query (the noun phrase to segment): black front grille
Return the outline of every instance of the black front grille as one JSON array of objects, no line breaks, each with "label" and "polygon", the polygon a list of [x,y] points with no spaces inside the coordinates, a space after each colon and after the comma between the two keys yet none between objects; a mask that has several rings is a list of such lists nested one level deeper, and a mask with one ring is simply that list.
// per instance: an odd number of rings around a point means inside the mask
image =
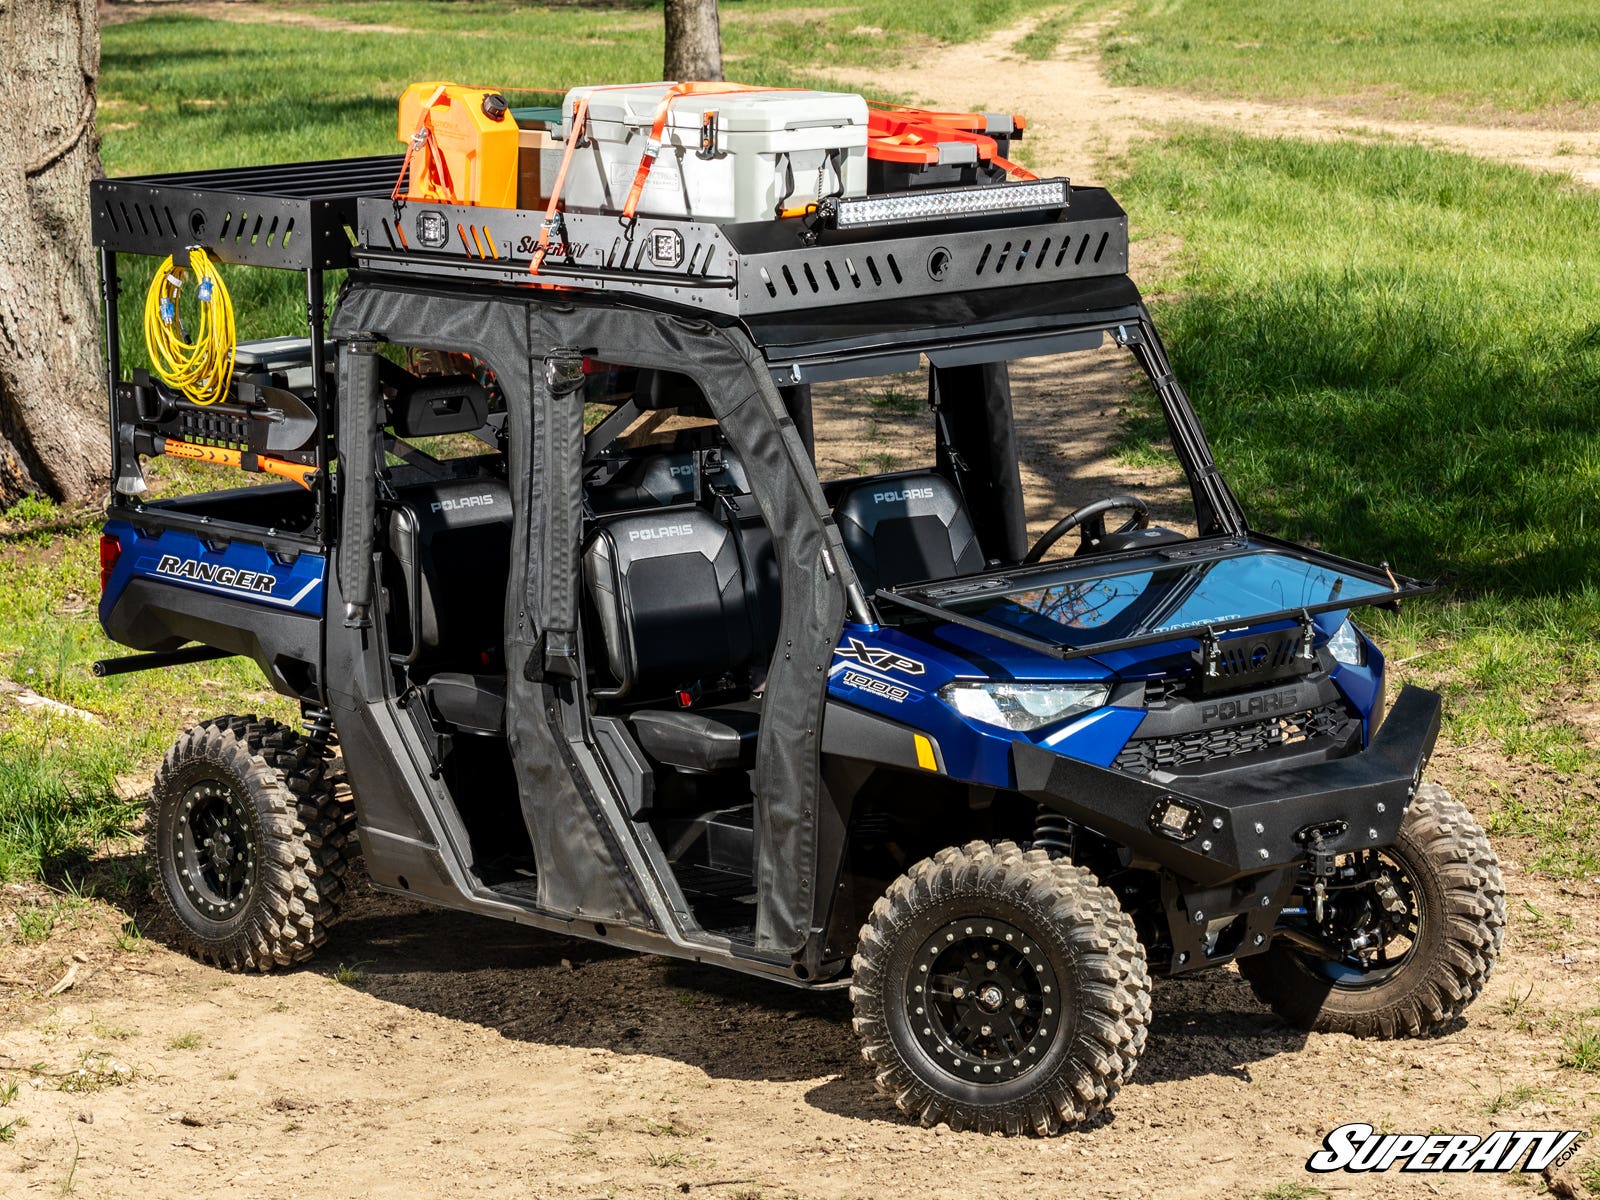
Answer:
[{"label": "black front grille", "polygon": [[1147,774],[1273,748],[1302,745],[1315,739],[1330,737],[1342,732],[1350,718],[1343,704],[1331,703],[1291,714],[1275,715],[1261,720],[1208,730],[1204,729],[1173,736],[1131,740],[1118,755],[1114,763],[1115,768],[1131,773]]}]

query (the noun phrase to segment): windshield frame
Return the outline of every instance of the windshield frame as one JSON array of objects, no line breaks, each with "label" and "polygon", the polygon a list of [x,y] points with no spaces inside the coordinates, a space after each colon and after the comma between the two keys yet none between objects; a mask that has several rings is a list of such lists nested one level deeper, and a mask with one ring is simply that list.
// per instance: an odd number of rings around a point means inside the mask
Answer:
[{"label": "windshield frame", "polygon": [[[1064,661],[1117,651],[1216,637],[1251,626],[1289,620],[1309,621],[1314,615],[1360,607],[1397,608],[1403,599],[1432,592],[1435,585],[1392,573],[1386,565],[1376,567],[1254,532],[1241,536],[1201,538],[1152,550],[1145,549],[1097,556],[1083,565],[1100,569],[1103,576],[1131,573],[1141,561],[1205,563],[1261,552],[1287,554],[1328,570],[1334,570],[1380,588],[1373,593],[1208,621],[1126,637],[1094,640],[1075,646],[1045,640],[1013,628],[948,606],[969,600],[975,591],[991,590],[1000,595],[1025,590],[1028,582],[1058,576],[1067,560],[1054,560],[1011,569],[1000,568],[955,579],[919,582],[878,590],[874,598],[882,603],[1009,641]],[[1085,569],[1086,579],[1095,573]]]}]

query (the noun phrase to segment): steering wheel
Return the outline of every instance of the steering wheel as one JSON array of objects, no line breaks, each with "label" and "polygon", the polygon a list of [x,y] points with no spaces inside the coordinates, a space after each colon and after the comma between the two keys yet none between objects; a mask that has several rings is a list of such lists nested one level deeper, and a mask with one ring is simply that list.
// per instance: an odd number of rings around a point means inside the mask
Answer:
[{"label": "steering wheel", "polygon": [[1133,512],[1128,520],[1114,532],[1120,534],[1144,529],[1149,526],[1149,505],[1142,499],[1129,495],[1114,495],[1096,500],[1073,511],[1059,520],[1037,540],[1023,560],[1024,564],[1036,563],[1068,532],[1081,526],[1079,554],[1085,552],[1106,537],[1105,518],[1107,513],[1124,509]]}]

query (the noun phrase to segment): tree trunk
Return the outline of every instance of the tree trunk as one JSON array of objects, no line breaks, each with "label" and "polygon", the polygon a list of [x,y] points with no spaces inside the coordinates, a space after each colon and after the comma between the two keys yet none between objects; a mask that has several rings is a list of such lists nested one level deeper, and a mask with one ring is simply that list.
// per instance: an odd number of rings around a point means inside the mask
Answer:
[{"label": "tree trunk", "polygon": [[663,78],[674,81],[721,81],[723,77],[719,18],[716,0],[665,0],[665,46]]},{"label": "tree trunk", "polygon": [[0,100],[8,126],[0,141],[0,311],[0,509],[26,494],[41,492],[72,504],[104,495],[109,482],[110,443],[99,337],[98,279],[90,236],[89,182],[101,172],[94,126],[99,46],[95,0],[0,0]]}]

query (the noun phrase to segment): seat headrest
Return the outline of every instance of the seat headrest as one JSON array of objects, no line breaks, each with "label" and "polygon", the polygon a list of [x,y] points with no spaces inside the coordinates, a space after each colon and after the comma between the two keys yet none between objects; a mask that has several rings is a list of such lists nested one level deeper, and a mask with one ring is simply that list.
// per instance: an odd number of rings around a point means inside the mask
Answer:
[{"label": "seat headrest", "polygon": [[425,536],[433,531],[499,523],[510,524],[513,515],[509,488],[505,481],[491,477],[431,482],[400,488],[397,497],[399,504],[412,512]]},{"label": "seat headrest", "polygon": [[699,508],[677,507],[624,514],[601,521],[584,554],[585,578],[600,619],[611,670],[622,694],[644,695],[663,694],[727,674],[747,671],[752,650],[751,631],[738,546],[730,529]]},{"label": "seat headrest", "polygon": [[488,423],[489,396],[487,389],[472,376],[462,375],[417,377],[396,368],[383,374],[384,382],[394,389],[394,397],[388,401],[390,426],[401,439],[476,432]]},{"label": "seat headrest", "polygon": [[945,578],[984,570],[986,562],[965,504],[956,488],[943,475],[929,474],[862,481],[847,488],[838,498],[834,519],[866,592],[919,580]]},{"label": "seat headrest", "polygon": [[675,410],[680,416],[710,419],[713,415],[702,389],[689,376],[676,372],[642,368],[638,372],[633,399],[640,411]]}]

